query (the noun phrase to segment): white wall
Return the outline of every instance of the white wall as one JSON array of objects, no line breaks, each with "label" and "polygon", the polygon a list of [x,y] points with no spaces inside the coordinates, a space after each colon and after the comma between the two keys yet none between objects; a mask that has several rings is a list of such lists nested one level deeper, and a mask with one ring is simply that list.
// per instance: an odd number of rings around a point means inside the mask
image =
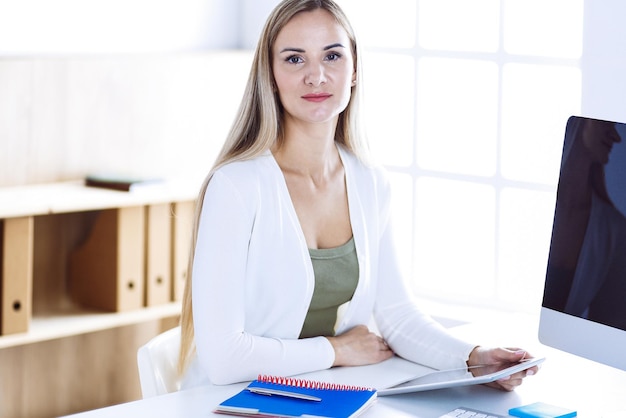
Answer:
[{"label": "white wall", "polygon": [[0,187],[78,179],[90,172],[108,171],[129,174],[172,175],[205,175],[223,142],[241,98],[250,66],[250,53],[243,51],[215,51],[198,53],[98,56],[0,58]]},{"label": "white wall", "polygon": [[250,64],[250,51],[234,51],[244,42],[252,47],[267,15],[277,0],[0,0],[0,187],[74,179],[95,171],[119,171],[128,173],[175,174],[206,173],[222,144],[242,95]]},{"label": "white wall", "polygon": [[595,1],[589,0],[585,1],[583,57],[582,61],[583,79],[582,112],[584,116],[626,122],[626,3],[622,0],[611,0]]},{"label": "white wall", "polygon": [[266,18],[276,4],[278,4],[279,0],[240,0],[240,10],[239,47],[246,49],[254,49]]},{"label": "white wall", "polygon": [[0,56],[18,56],[31,55],[173,52],[215,49],[253,48],[265,19],[278,0],[40,0],[0,0]]}]

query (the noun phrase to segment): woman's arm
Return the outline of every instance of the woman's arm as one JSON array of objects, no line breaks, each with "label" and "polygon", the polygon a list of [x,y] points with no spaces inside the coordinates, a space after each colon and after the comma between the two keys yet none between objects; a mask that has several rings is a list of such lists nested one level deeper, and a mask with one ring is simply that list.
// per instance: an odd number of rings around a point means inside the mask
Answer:
[{"label": "woman's arm", "polygon": [[[252,191],[242,187],[242,183],[218,171],[209,183],[199,225],[192,275],[195,340],[199,361],[213,384],[225,384],[254,379],[259,374],[291,375],[330,367],[335,359],[331,344],[323,337],[299,340],[297,334],[290,336],[275,334],[271,337],[264,336],[263,330],[250,330],[251,323],[260,323],[259,318],[276,315],[275,311],[265,311],[253,302],[258,295],[251,295],[251,280],[278,280],[282,259],[267,259],[266,265],[259,268],[250,266],[249,246],[255,222],[259,222],[257,209],[259,197]],[[281,309],[281,298],[288,298],[283,289],[273,289],[272,283],[268,282],[261,287],[267,290],[261,298],[272,299],[263,301],[263,305]],[[273,254],[272,237],[262,237],[268,254]],[[292,324],[293,320],[283,314],[285,326]],[[305,301],[294,301],[300,305]],[[292,274],[288,279],[296,279]]]},{"label": "woman's arm", "polygon": [[438,323],[418,308],[415,299],[400,270],[395,241],[393,218],[390,214],[391,199],[389,185],[381,179],[378,194],[380,221],[377,269],[378,278],[375,311],[376,322],[383,337],[395,353],[407,359],[439,369],[463,367],[470,353],[475,346],[452,336]]}]

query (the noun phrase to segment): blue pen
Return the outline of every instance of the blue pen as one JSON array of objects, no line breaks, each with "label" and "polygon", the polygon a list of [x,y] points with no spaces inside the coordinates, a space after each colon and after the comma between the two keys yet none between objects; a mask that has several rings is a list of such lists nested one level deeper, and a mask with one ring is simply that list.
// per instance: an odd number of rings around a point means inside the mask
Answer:
[{"label": "blue pen", "polygon": [[250,392],[267,396],[273,396],[273,395],[312,401],[320,402],[322,399],[317,397],[305,394],[298,393],[273,389],[256,387],[247,387],[246,389]]}]

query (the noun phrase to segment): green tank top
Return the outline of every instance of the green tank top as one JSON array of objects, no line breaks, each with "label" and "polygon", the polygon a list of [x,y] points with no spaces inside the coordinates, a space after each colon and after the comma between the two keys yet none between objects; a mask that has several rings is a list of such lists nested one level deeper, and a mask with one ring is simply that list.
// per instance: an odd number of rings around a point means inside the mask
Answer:
[{"label": "green tank top", "polygon": [[354,240],[350,239],[347,243],[339,247],[327,249],[309,249],[315,275],[315,285],[310,307],[306,316],[300,338],[319,336],[334,336],[339,307],[352,299],[358,282],[359,270]]}]

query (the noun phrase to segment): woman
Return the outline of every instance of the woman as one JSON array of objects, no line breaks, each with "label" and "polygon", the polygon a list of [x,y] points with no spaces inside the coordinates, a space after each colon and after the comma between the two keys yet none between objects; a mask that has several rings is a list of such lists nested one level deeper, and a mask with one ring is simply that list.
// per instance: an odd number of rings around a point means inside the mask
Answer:
[{"label": "woman", "polygon": [[[359,127],[360,65],[354,33],[341,9],[331,0],[285,0],[270,14],[258,44],[244,98],[233,127],[199,198],[190,279],[185,290],[182,318],[181,368],[185,373],[186,386],[203,383],[224,384],[254,379],[258,374],[291,375],[339,366],[373,364],[397,355],[438,368],[455,368],[504,360],[517,361],[527,354],[521,350],[484,349],[449,336],[444,329],[418,310],[401,277],[395,256],[389,207],[389,186],[382,170],[366,165],[364,139]],[[522,373],[498,384],[508,391],[521,383]]]}]

